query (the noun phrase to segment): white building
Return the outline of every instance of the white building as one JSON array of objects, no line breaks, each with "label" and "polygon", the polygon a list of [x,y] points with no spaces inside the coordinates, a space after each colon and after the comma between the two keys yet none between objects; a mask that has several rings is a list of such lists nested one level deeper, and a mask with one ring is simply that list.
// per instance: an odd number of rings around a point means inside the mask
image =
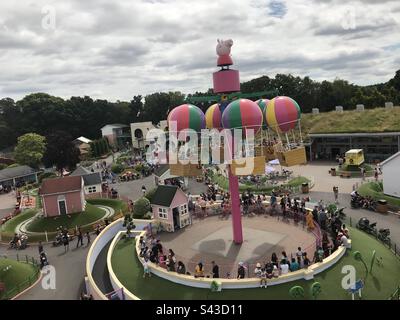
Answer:
[{"label": "white building", "polygon": [[144,150],[151,143],[146,138],[148,132],[153,129],[160,129],[164,131],[167,127],[167,121],[163,119],[156,127],[151,121],[147,122],[143,122],[133,123],[130,125],[132,137],[132,144],[133,148]]},{"label": "white building", "polygon": [[399,184],[400,178],[400,152],[398,152],[381,163],[381,167],[383,174],[383,184],[384,194],[395,197],[400,197],[400,182]]},{"label": "white building", "polygon": [[108,139],[110,145],[125,145],[127,142],[130,143],[131,137],[130,129],[128,125],[120,124],[108,124],[101,128],[102,136]]}]

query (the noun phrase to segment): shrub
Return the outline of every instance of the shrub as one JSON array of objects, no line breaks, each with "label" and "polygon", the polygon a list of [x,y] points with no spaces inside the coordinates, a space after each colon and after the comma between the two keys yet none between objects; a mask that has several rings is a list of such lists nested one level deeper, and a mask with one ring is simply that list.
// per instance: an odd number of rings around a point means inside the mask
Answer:
[{"label": "shrub", "polygon": [[134,203],[134,205],[133,210],[135,219],[136,218],[143,218],[150,210],[151,209],[150,202],[147,198],[143,197],[139,199]]},{"label": "shrub", "polygon": [[52,172],[44,172],[38,175],[38,179],[39,183],[43,183],[41,182],[45,179],[52,178],[56,177],[56,174]]},{"label": "shrub", "polygon": [[8,165],[4,163],[0,163],[0,170],[2,170],[8,167]]},{"label": "shrub", "polygon": [[118,174],[122,173],[124,169],[124,166],[120,164],[113,164],[111,170],[113,173]]}]

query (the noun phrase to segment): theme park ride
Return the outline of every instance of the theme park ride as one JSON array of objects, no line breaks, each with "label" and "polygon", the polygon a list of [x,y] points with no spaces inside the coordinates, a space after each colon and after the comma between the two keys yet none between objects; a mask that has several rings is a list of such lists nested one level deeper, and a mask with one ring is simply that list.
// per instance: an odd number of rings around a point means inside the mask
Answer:
[{"label": "theme park ride", "polygon": [[[241,97],[239,71],[229,68],[234,64],[230,54],[233,40],[224,41],[218,40],[217,50],[218,57],[217,66],[222,68],[213,74],[213,83],[214,93],[220,97],[219,103],[210,106],[205,115],[201,109],[191,104],[186,104],[176,107],[169,113],[167,121],[171,134],[173,129],[178,134],[190,130],[196,132],[199,140],[202,128],[215,129],[214,133],[224,129],[241,131],[242,135],[239,140],[237,135],[228,135],[224,141],[224,145],[211,145],[212,153],[216,151],[221,158],[219,162],[226,166],[229,183],[230,200],[233,230],[233,242],[240,245],[243,241],[243,236],[240,205],[239,186],[238,176],[259,175],[265,175],[265,169],[266,161],[278,158],[282,166],[291,166],[306,163],[305,149],[302,142],[300,124],[301,111],[299,105],[292,99],[288,97],[277,97],[271,100],[260,99],[255,102]],[[178,156],[178,163],[170,163],[170,171],[172,175],[188,177],[201,175],[204,160],[188,161],[181,162]],[[186,147],[184,153],[190,152],[192,159],[199,159],[198,154],[202,150]],[[190,137],[180,141],[176,147],[189,145]],[[235,148],[244,140],[245,148]],[[206,101],[211,101],[209,97],[200,97]],[[300,128],[298,134],[294,132],[296,127]],[[233,101],[228,99],[229,97],[233,97]],[[215,164],[211,160],[208,164]],[[254,133],[254,137],[249,133]]]}]

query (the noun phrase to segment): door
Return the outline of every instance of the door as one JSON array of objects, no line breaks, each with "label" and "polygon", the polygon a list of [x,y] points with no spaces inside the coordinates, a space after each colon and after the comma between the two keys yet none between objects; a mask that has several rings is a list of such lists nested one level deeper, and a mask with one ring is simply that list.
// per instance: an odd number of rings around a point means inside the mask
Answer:
[{"label": "door", "polygon": [[178,208],[173,208],[173,217],[174,229],[175,231],[179,229],[180,229],[180,217]]},{"label": "door", "polygon": [[66,204],[65,200],[62,200],[58,202],[59,206],[59,211],[60,215],[65,215],[67,212],[66,208]]}]

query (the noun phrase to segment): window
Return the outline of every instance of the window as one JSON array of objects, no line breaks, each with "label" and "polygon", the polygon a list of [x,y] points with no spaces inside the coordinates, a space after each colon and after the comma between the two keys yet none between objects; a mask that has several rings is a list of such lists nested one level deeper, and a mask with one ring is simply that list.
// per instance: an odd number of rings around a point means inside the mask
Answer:
[{"label": "window", "polygon": [[92,186],[88,187],[88,193],[90,194],[91,193],[95,193],[97,190],[96,186]]},{"label": "window", "polygon": [[167,210],[166,208],[158,208],[158,214],[159,218],[164,219],[168,219],[168,215]]},{"label": "window", "polygon": [[181,215],[184,215],[188,213],[188,211],[187,204],[180,206],[179,210]]}]

